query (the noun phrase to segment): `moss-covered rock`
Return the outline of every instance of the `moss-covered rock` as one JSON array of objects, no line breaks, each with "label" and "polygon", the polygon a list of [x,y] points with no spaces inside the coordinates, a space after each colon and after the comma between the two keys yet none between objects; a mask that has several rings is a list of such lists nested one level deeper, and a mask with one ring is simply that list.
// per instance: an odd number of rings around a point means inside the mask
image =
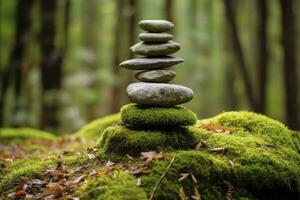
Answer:
[{"label": "moss-covered rock", "polygon": [[42,139],[43,140],[54,140],[58,138],[53,134],[43,131],[35,129],[29,128],[1,128],[0,131],[0,140],[1,142],[12,143],[19,143],[30,140]]},{"label": "moss-covered rock", "polygon": [[[300,177],[299,132],[293,132],[280,123],[267,117],[249,112],[227,112],[206,120],[199,121],[197,125],[183,128],[171,128],[162,130],[134,129],[119,124],[107,128],[102,135],[95,149],[101,155],[99,160],[90,160],[86,154],[75,154],[63,162],[69,166],[67,170],[71,172],[76,172],[78,166],[83,166],[88,173],[84,174],[85,180],[69,197],[79,197],[83,199],[144,199],[149,198],[158,183],[157,189],[154,193],[154,199],[179,199],[183,192],[190,198],[198,192],[204,200],[211,199],[215,200],[228,199],[249,199],[253,200],[260,199],[268,200],[279,199],[299,199],[300,189]],[[0,199],[6,199],[7,191],[12,190],[16,181],[22,176],[31,177],[42,177],[45,169],[56,164],[59,158],[50,158],[43,156],[16,161],[0,171]],[[159,159],[154,159],[147,164],[137,157],[140,151],[168,151]],[[122,162],[113,164],[109,160],[114,160],[116,156],[123,157]],[[96,173],[96,177],[89,175],[92,170]],[[138,178],[140,186],[135,186]],[[187,174],[187,178],[178,179]],[[133,157],[125,156],[126,152]],[[82,164],[82,157],[84,157],[84,164]]]},{"label": "moss-covered rock", "polygon": [[159,151],[171,151],[175,149],[187,149],[194,148],[197,143],[196,137],[187,128],[179,127],[171,128],[162,130],[152,129],[145,130],[129,128],[122,125],[115,125],[105,130],[97,144],[97,148],[107,153],[114,153],[120,155],[128,154],[133,155],[139,155],[139,153],[152,150]]},{"label": "moss-covered rock", "polygon": [[168,107],[169,108],[159,107],[153,107],[145,106],[134,104],[129,104],[121,107],[121,121],[131,126],[136,127],[141,127],[145,128],[150,127],[167,127],[184,126],[191,125],[195,124],[197,120],[197,116],[193,112],[186,108],[182,106]]},{"label": "moss-covered rock", "polygon": [[119,122],[120,118],[120,114],[118,113],[116,114],[110,115],[93,121],[89,123],[76,132],[75,135],[85,137],[90,139],[99,138],[104,130],[108,127],[115,123]]}]

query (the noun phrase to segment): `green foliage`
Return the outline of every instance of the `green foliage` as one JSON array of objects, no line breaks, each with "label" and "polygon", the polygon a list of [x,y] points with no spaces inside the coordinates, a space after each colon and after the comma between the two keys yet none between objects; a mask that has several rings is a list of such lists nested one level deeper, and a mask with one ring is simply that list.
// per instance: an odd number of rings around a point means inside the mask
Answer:
[{"label": "green foliage", "polygon": [[76,131],[75,135],[86,137],[91,139],[100,137],[102,132],[109,126],[110,126],[113,124],[118,122],[120,118],[120,114],[118,113],[119,114],[115,114],[104,117],[93,121],[89,123],[83,127],[77,132]]},{"label": "green foliage", "polygon": [[54,135],[50,133],[43,131],[35,129],[29,128],[1,128],[0,131],[0,140],[1,142],[20,143],[29,140],[41,139],[46,140],[55,140],[57,137]]},{"label": "green foliage", "polygon": [[80,187],[75,193],[83,200],[95,200],[93,199],[102,200],[120,200],[118,199],[127,200],[146,200],[147,198],[146,194],[140,187],[136,186],[136,182],[135,177],[124,172],[120,171],[115,171],[112,176],[100,176],[95,179],[91,179],[85,184]]},{"label": "green foliage", "polygon": [[122,125],[117,125],[108,128],[105,130],[97,144],[97,148],[107,153],[113,153],[121,155],[128,154],[133,155],[137,155],[141,152],[153,150],[160,151],[170,151],[176,149],[189,149],[195,146],[197,141],[193,134],[188,131],[188,129],[180,127],[161,130],[153,129],[149,130],[135,129],[129,128]]},{"label": "green foliage", "polygon": [[121,118],[122,122],[135,127],[155,127],[178,126],[182,126],[191,125],[195,124],[197,120],[197,116],[193,112],[186,108],[182,106],[178,106],[166,108],[162,107],[153,107],[143,106],[135,104],[129,104],[121,107]]}]

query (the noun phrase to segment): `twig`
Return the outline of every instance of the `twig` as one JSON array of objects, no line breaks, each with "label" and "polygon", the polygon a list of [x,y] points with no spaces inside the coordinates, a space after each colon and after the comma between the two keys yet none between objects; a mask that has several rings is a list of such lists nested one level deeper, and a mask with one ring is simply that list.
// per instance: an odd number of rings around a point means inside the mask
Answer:
[{"label": "twig", "polygon": [[175,157],[173,157],[166,169],[164,173],[163,173],[158,181],[155,186],[152,192],[151,193],[149,200],[153,200],[154,196],[155,193],[158,188],[159,185],[162,181],[164,177],[165,177],[173,163],[174,163],[175,159]]}]

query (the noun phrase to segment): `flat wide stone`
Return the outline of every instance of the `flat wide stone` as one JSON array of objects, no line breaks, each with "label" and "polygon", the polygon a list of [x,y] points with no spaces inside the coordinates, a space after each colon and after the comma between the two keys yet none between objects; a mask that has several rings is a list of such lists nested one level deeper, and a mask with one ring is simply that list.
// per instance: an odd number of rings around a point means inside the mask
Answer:
[{"label": "flat wide stone", "polygon": [[174,26],[174,24],[168,21],[164,20],[143,20],[139,22],[139,24],[140,28],[146,31],[158,33],[156,32],[166,32],[171,30]]},{"label": "flat wide stone", "polygon": [[149,71],[144,71],[136,73],[135,78],[139,80],[144,82],[161,83],[166,83],[170,81],[175,78],[176,74],[174,71],[170,70],[151,70]]},{"label": "flat wide stone", "polygon": [[190,89],[186,87],[178,85],[173,84],[157,83],[148,83],[140,82],[136,83],[133,83],[127,86],[127,93],[131,102],[136,103],[142,105],[159,106],[164,107],[168,107],[185,103],[190,101],[193,97],[193,91]]},{"label": "flat wide stone", "polygon": [[173,41],[168,41],[170,42],[162,43],[148,43],[142,42],[138,43],[130,48],[130,50],[134,53],[141,55],[148,56],[163,56],[177,52],[180,48],[180,44]]},{"label": "flat wide stone", "polygon": [[129,104],[121,107],[121,121],[126,124],[135,127],[140,127],[144,128],[146,127],[155,128],[170,127],[174,127],[192,125],[197,122],[197,117],[195,113],[188,109],[182,106],[166,107],[160,107],[144,106],[136,104]]},{"label": "flat wide stone", "polygon": [[139,37],[142,41],[147,42],[158,43],[167,42],[173,39],[173,35],[166,33],[141,33],[140,32]]},{"label": "flat wide stone", "polygon": [[160,69],[167,68],[177,64],[183,62],[183,60],[179,58],[167,56],[162,56],[164,57],[147,57],[137,58],[129,60],[127,60],[121,63],[119,66],[127,69],[134,70],[143,70]]}]

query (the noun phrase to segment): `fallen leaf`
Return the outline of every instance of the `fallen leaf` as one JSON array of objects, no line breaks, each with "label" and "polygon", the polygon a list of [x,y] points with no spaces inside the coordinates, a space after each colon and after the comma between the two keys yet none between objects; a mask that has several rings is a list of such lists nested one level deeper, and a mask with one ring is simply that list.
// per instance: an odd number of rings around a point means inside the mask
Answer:
[{"label": "fallen leaf", "polygon": [[196,178],[192,173],[191,176],[191,177],[194,183],[197,184],[198,182]]},{"label": "fallen leaf", "polygon": [[234,186],[228,181],[225,180],[224,183],[228,188],[228,189],[225,195],[226,199],[226,200],[230,200],[234,199],[232,198],[234,190]]},{"label": "fallen leaf", "polygon": [[95,170],[93,170],[89,172],[89,176],[97,176],[98,174],[99,173]]},{"label": "fallen leaf", "polygon": [[60,162],[59,162],[56,167],[56,170],[59,171],[63,172],[65,170],[65,166]]},{"label": "fallen leaf", "polygon": [[194,186],[194,195],[191,197],[196,200],[201,200],[201,197],[199,192],[196,186]]},{"label": "fallen leaf", "polygon": [[220,124],[217,122],[216,122],[209,120],[204,120],[199,126],[199,128],[202,128],[212,132],[220,133],[229,134],[233,131],[236,129],[232,127],[230,127],[224,126]]},{"label": "fallen leaf", "polygon": [[141,185],[142,181],[141,182],[141,177],[138,177],[136,180],[136,185],[139,186]]},{"label": "fallen leaf", "polygon": [[209,150],[212,152],[223,154],[225,153],[226,149],[225,147],[219,147],[217,148],[213,148]]},{"label": "fallen leaf", "polygon": [[128,154],[126,154],[127,158],[131,160],[134,160],[134,158]]},{"label": "fallen leaf", "polygon": [[180,176],[181,177],[177,180],[180,182],[186,179],[190,174],[191,173],[181,173]]},{"label": "fallen leaf", "polygon": [[17,198],[21,198],[26,196],[26,194],[27,194],[25,190],[21,189],[22,190],[18,190],[16,191],[14,196]]},{"label": "fallen leaf", "polygon": [[106,168],[107,167],[110,167],[114,165],[115,163],[109,160],[105,163]]},{"label": "fallen leaf", "polygon": [[148,152],[141,152],[141,156],[140,159],[144,160],[146,163],[147,164],[151,162],[153,160],[157,160],[162,158],[166,156],[167,154],[165,152],[161,152],[158,154],[154,151],[150,151]]},{"label": "fallen leaf", "polygon": [[199,140],[201,141],[197,144],[195,149],[198,150],[204,149],[204,148],[208,147],[208,142],[203,140]]},{"label": "fallen leaf", "polygon": [[188,199],[186,195],[183,187],[180,187],[179,194],[178,194],[180,198],[180,200],[187,200]]},{"label": "fallen leaf", "polygon": [[91,160],[96,158],[97,157],[93,154],[92,153],[88,153],[88,158]]},{"label": "fallen leaf", "polygon": [[84,175],[77,177],[73,182],[73,184],[77,184],[82,182],[86,180],[85,179]]}]

